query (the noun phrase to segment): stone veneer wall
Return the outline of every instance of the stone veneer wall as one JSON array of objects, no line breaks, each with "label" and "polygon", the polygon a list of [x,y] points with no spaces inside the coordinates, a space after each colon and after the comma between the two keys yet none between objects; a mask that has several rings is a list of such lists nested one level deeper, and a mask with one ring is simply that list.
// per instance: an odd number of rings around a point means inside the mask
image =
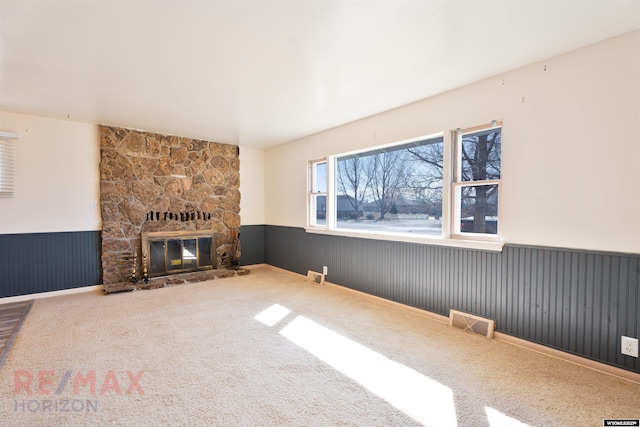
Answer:
[{"label": "stone veneer wall", "polygon": [[101,147],[100,184],[102,223],[102,256],[103,284],[108,285],[126,282],[131,273],[133,253],[138,253],[139,263],[141,259],[141,233],[155,231],[202,230],[213,229],[217,234],[217,248],[218,266],[230,264],[234,237],[240,228],[239,150],[237,146],[181,137],[164,135],[102,125],[100,139]]}]

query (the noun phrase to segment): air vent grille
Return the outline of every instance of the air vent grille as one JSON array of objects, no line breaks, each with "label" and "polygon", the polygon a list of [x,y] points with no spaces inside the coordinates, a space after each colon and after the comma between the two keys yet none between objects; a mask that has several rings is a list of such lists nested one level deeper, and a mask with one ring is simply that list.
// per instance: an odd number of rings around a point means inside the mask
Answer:
[{"label": "air vent grille", "polygon": [[495,321],[490,319],[483,318],[478,316],[458,311],[454,309],[450,310],[449,325],[463,330],[470,333],[483,336],[489,338],[493,338],[493,335],[495,327]]},{"label": "air vent grille", "polygon": [[309,270],[306,277],[306,281],[313,283],[322,285],[324,282],[325,276],[321,273]]}]

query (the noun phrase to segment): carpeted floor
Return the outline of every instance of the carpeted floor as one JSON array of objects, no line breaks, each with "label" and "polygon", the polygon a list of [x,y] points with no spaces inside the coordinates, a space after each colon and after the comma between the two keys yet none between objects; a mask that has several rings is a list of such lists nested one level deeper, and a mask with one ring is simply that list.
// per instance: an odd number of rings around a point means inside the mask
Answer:
[{"label": "carpeted floor", "polygon": [[375,426],[601,426],[605,418],[640,418],[640,385],[495,340],[474,336],[411,312],[333,287],[308,283],[302,277],[262,267],[245,276],[153,290],[104,296],[97,293],[84,293],[36,300],[0,372],[0,426]]}]

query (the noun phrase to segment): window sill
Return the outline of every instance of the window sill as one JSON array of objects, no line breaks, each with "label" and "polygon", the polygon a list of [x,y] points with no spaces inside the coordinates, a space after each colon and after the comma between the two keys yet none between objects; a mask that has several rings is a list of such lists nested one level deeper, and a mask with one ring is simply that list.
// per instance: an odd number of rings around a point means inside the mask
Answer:
[{"label": "window sill", "polygon": [[469,240],[449,238],[421,236],[410,236],[405,234],[361,231],[356,232],[348,230],[320,228],[312,227],[305,227],[305,231],[308,233],[338,236],[379,240],[403,242],[439,246],[452,247],[482,250],[488,251],[501,252],[505,242],[491,240]]}]

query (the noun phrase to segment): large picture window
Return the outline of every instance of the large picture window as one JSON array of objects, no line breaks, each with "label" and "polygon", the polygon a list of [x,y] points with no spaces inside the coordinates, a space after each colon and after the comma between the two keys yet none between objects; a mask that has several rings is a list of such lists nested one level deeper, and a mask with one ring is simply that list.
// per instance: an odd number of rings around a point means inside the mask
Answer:
[{"label": "large picture window", "polygon": [[442,235],[442,225],[443,138],[439,136],[390,147],[343,156],[336,156],[335,188],[336,200],[336,228],[374,231]]},{"label": "large picture window", "polygon": [[309,229],[352,235],[378,236],[382,238],[415,241],[438,238],[450,241],[473,241],[498,242],[499,224],[499,193],[501,174],[502,123],[496,121],[483,126],[455,130],[449,135],[438,134],[362,151],[336,155],[309,163]]}]

